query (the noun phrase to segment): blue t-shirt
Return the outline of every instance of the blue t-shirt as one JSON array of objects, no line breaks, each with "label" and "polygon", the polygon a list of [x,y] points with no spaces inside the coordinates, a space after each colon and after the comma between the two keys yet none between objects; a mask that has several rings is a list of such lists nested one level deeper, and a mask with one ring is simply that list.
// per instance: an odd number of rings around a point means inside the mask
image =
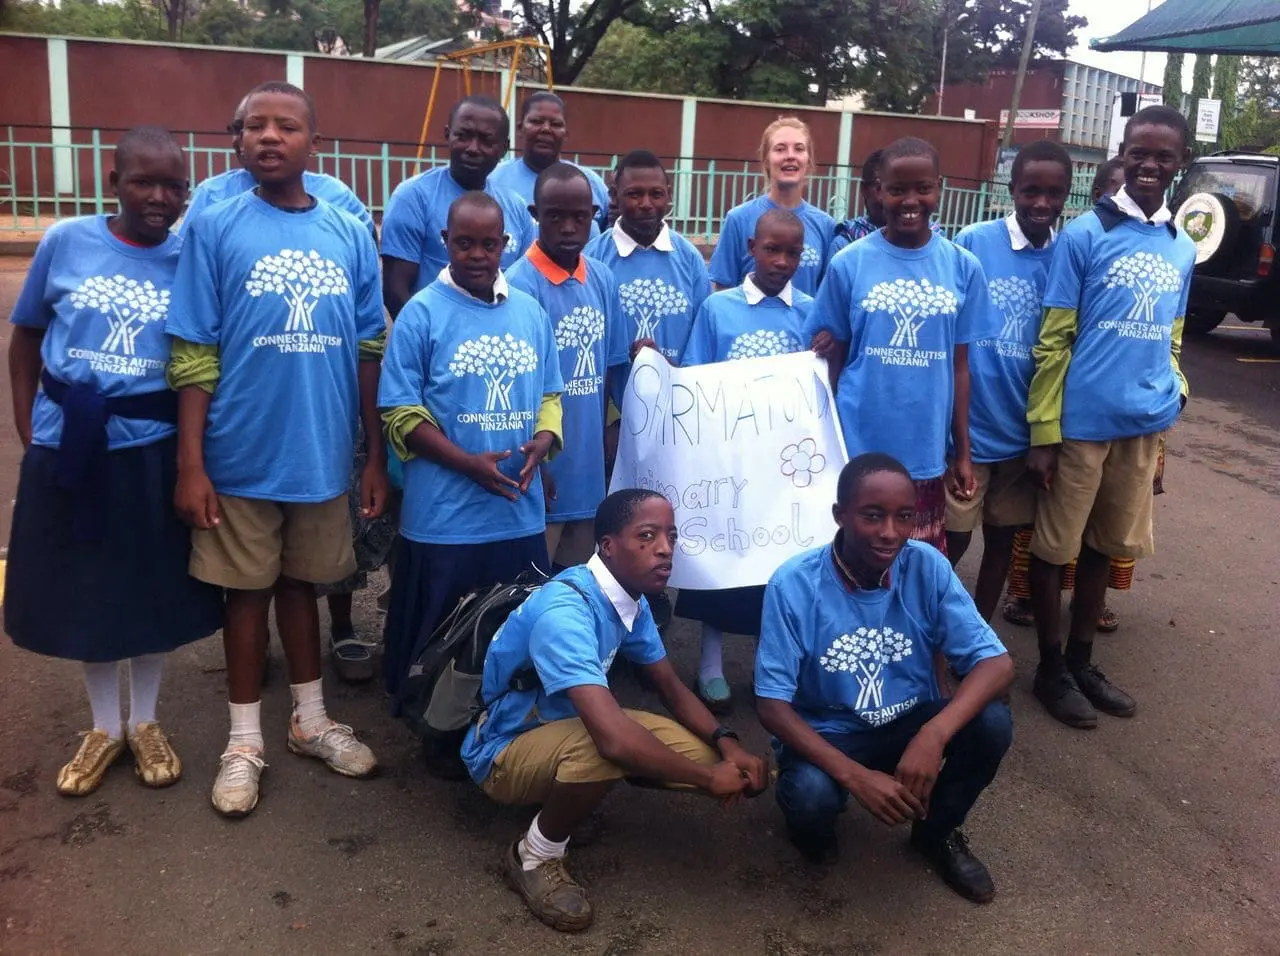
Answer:
[{"label": "blue t-shirt", "polygon": [[945,557],[930,545],[910,539],[889,571],[889,586],[869,591],[849,588],[834,564],[832,545],[812,549],[787,561],[772,576],[765,590],[761,633],[756,654],[755,695],[790,703],[803,720],[823,735],[874,730],[904,715],[923,702],[942,699],[933,664],[934,653],[940,651],[958,674],[967,675],[980,661],[1006,654],[1006,650],[977,609]]},{"label": "blue t-shirt", "polygon": [[744,358],[762,357],[797,352],[805,349],[804,324],[814,301],[811,297],[793,288],[791,306],[778,296],[765,296],[752,304],[744,286],[732,289],[716,292],[706,299],[698,313],[683,359],[683,365],[691,366]]},{"label": "blue t-shirt", "polygon": [[[527,205],[533,204],[536,181],[539,174],[528,165],[520,155],[499,164],[490,177],[490,181],[519,195]],[[599,208],[592,225],[591,238],[597,237],[608,224],[609,198],[608,189],[602,178],[592,170],[566,160],[560,160],[566,164],[578,169],[585,175],[590,185],[594,204]]]},{"label": "blue t-shirt", "polygon": [[585,254],[603,262],[618,281],[621,304],[629,323],[629,342],[651,337],[670,361],[680,364],[694,317],[703,301],[712,291],[706,264],[700,252],[685,238],[667,229],[672,248],[669,252],[652,247],[637,246],[625,257],[619,250],[614,232],[621,228],[617,224],[589,244]]},{"label": "blue t-shirt", "polygon": [[[518,449],[533,438],[543,394],[563,392],[553,330],[544,310],[533,298],[514,288],[502,302],[485,303],[437,279],[407,303],[392,328],[382,366],[378,403],[381,409],[421,405],[428,410],[447,439],[467,453],[512,452],[499,468],[516,482],[526,457]],[[541,474],[537,471],[527,492],[513,502],[492,494],[461,473],[419,456],[403,464],[404,488],[400,534],[413,541],[436,544],[470,544],[513,539],[540,533],[546,528]]]},{"label": "blue t-shirt", "polygon": [[[608,686],[607,673],[617,654],[643,667],[665,658],[665,650],[645,598],[639,598],[639,612],[629,632],[587,564],[567,569],[528,598],[501,626],[489,647],[484,664],[481,699],[490,703],[486,715],[468,731],[461,754],[475,783],[485,781],[496,757],[519,735],[550,722],[578,716],[566,691],[579,686]],[[508,691],[513,675],[533,667],[542,686],[532,691]],[[553,581],[571,581],[578,590]]]},{"label": "blue t-shirt", "polygon": [[[726,215],[717,244],[711,259],[709,270],[712,281],[724,288],[736,287],[755,267],[754,258],[747,252],[747,240],[754,237],[757,221],[766,211],[782,208],[766,196],[761,196],[734,207]],[[834,237],[835,219],[806,201],[793,211],[801,219],[805,230],[805,244],[800,265],[792,281],[795,286],[810,295],[816,295],[831,255],[831,244]]]},{"label": "blue t-shirt", "polygon": [[[38,245],[10,320],[15,325],[46,330],[41,349],[42,363],[52,376],[63,383],[92,385],[101,395],[111,398],[166,390],[165,369],[170,347],[163,327],[182,241],[173,234],[158,246],[146,248],[130,245],[111,234],[106,215],[60,221],[49,228]],[[175,433],[173,424],[111,416],[107,425],[108,448],[115,449],[146,445]],[[32,441],[37,445],[56,447],[60,444],[63,410],[40,390],[36,394],[32,417]]]},{"label": "blue t-shirt", "polygon": [[[397,186],[387,204],[382,223],[382,254],[420,265],[414,292],[420,291],[432,283],[449,260],[441,235],[447,224],[448,212],[452,203],[467,192],[452,176],[446,165],[415,175]],[[497,184],[490,177],[483,190],[495,199],[502,209],[505,230],[509,237],[500,263],[504,270],[512,265],[524,254],[536,236],[536,229],[525,202],[514,192]]]},{"label": "blue t-shirt", "polygon": [[1094,211],[1075,219],[1056,241],[1043,303],[1046,308],[1077,309],[1078,327],[1065,382],[1061,423],[1063,438],[1100,441],[1158,433],[1172,426],[1181,408],[1180,384],[1171,362],[1171,338],[1174,319],[1185,316],[1195,256],[1194,242],[1181,230],[1174,234],[1168,225],[1149,225],[1128,217],[1107,231]]},{"label": "blue t-shirt", "polygon": [[349,485],[358,411],[358,341],[374,340],[385,331],[377,250],[370,234],[352,217],[319,199],[309,211],[280,210],[248,192],[207,209],[186,230],[165,331],[185,341],[218,346],[221,372],[210,405],[204,444],[206,472],[219,494],[276,501],[322,502],[344,494]]},{"label": "blue t-shirt", "polygon": [[823,329],[848,346],[846,363],[838,378],[837,407],[849,457],[872,451],[888,453],[904,463],[914,480],[936,479],[945,472],[954,396],[954,358],[956,346],[984,336],[988,319],[986,279],[974,255],[935,235],[919,249],[896,248],[879,231],[855,243],[834,259],[812,308],[805,331],[808,341]]},{"label": "blue t-shirt", "polygon": [[1038,249],[1030,245],[1014,251],[1007,219],[970,225],[957,236],[954,243],[976,255],[987,279],[989,318],[986,325],[999,333],[974,340],[969,347],[969,363],[971,375],[969,423],[972,461],[984,463],[1005,461],[1027,455],[1030,439],[1026,413],[1029,387],[1036,366],[1031,353],[1039,335],[1044,291],[1054,246],[1050,244]]},{"label": "blue t-shirt", "polygon": [[[257,184],[252,175],[245,168],[235,168],[200,182],[191,195],[186,212],[179,224],[179,233],[202,212],[211,206],[254,189]],[[303,184],[307,193],[355,217],[376,240],[376,228],[369,210],[353,191],[342,181],[327,174],[305,171],[303,175]]]},{"label": "blue t-shirt", "polygon": [[545,467],[555,483],[557,497],[549,505],[546,517],[550,523],[593,518],[606,493],[603,441],[606,401],[605,382],[607,370],[617,367],[615,374],[625,378],[629,346],[613,275],[602,263],[584,256],[581,263],[586,275],[585,283],[570,275],[556,285],[527,255],[506,273],[511,287],[523,290],[539,302],[551,320],[564,387],[562,395],[564,447]]}]

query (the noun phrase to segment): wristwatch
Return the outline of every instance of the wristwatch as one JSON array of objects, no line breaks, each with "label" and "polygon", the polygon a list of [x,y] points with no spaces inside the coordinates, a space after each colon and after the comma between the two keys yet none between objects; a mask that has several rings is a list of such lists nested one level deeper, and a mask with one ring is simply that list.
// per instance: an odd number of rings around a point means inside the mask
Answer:
[{"label": "wristwatch", "polygon": [[732,730],[723,726],[718,726],[711,736],[711,746],[717,746],[719,742],[722,738],[729,738],[739,742],[739,735]]}]

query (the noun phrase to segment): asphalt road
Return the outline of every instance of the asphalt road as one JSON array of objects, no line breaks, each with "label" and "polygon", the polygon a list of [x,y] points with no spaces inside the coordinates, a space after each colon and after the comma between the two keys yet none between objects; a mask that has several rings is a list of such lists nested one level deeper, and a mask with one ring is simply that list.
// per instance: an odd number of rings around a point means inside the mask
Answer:
[{"label": "asphalt road", "polygon": [[[279,675],[265,694],[269,762],[260,809],[243,822],[227,822],[212,811],[207,793],[227,728],[220,643],[210,639],[174,655],[160,713],[186,763],[186,777],[170,791],[146,791],[122,760],[94,795],[77,801],[57,796],[52,781],[89,722],[76,667],[0,646],[0,953],[584,953],[888,954],[893,953],[1280,953],[1280,852],[1276,837],[1280,751],[1275,721],[1280,655],[1275,636],[1280,554],[1274,527],[1280,517],[1280,367],[1272,359],[1265,332],[1224,330],[1187,345],[1184,363],[1196,395],[1170,441],[1165,495],[1157,503],[1158,555],[1140,564],[1133,591],[1113,597],[1123,628],[1098,648],[1105,669],[1140,700],[1139,716],[1080,733],[1051,722],[1029,695],[1034,642],[1027,631],[999,625],[1020,667],[1013,694],[1017,739],[1001,773],[973,814],[967,829],[1000,886],[995,903],[979,909],[951,894],[905,848],[905,832],[886,829],[855,807],[842,821],[843,861],[821,873],[802,865],[782,837],[772,795],[729,813],[702,799],[620,788],[572,848],[571,867],[590,888],[599,918],[587,934],[565,938],[535,922],[497,877],[498,855],[529,815],[495,808],[473,787],[427,777],[408,733],[387,718],[378,690],[328,683],[331,712],[357,728],[383,760],[384,773],[372,782],[348,781],[286,751],[287,689]],[[0,430],[0,486],[12,498],[19,454],[6,403]],[[22,279],[22,262],[0,259],[0,314],[7,315]],[[693,629],[680,623],[668,634],[673,657],[687,673],[696,653]],[[766,740],[747,706],[730,721],[757,748]],[[751,649],[740,641],[731,648],[730,679],[743,686]],[[357,609],[362,627],[378,627],[367,599]],[[961,569],[971,578],[977,549]]]}]

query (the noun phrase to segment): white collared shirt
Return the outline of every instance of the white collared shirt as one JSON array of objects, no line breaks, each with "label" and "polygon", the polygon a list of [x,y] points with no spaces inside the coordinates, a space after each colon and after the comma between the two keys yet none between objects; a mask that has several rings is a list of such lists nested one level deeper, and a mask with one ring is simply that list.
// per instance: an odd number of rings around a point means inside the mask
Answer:
[{"label": "white collared shirt", "polygon": [[674,248],[668,225],[664,222],[660,231],[651,246],[643,246],[627,233],[618,221],[613,227],[612,234],[616,249],[622,258],[628,258],[637,248],[647,248],[666,253],[672,252]]},{"label": "white collared shirt", "polygon": [[633,598],[618,582],[597,553],[592,556],[586,564],[604,593],[618,614],[628,633],[632,630],[640,609],[638,600]]},{"label": "white collared shirt", "polygon": [[[504,275],[500,269],[497,275],[493,289],[495,303],[500,303],[509,297],[509,288]],[[447,286],[470,298],[477,298],[457,284],[452,276],[449,266],[445,266],[439,274],[438,279]]]},{"label": "white collared shirt", "polygon": [[1164,225],[1172,219],[1172,214],[1165,202],[1150,218],[1127,193],[1124,186],[1112,197],[1116,205],[1125,214],[1144,223],[1156,225]]},{"label": "white collared shirt", "polygon": [[[755,284],[752,274],[748,274],[743,281],[743,293],[748,304],[754,306],[758,304],[769,296]],[[777,298],[781,299],[788,307],[793,306],[793,289],[792,284],[790,280],[778,294]]]},{"label": "white collared shirt", "polygon": [[[1009,232],[1011,247],[1015,252],[1024,250],[1028,248],[1033,248],[1032,242],[1025,234],[1017,220],[1016,212],[1006,217],[1005,221]],[[1047,248],[1052,245],[1056,237],[1056,231],[1051,228],[1048,240],[1042,248]]]}]

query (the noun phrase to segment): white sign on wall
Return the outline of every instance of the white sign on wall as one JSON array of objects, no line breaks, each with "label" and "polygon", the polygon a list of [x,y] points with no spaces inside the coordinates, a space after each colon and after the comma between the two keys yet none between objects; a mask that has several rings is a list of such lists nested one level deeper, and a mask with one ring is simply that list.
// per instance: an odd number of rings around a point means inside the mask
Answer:
[{"label": "white sign on wall", "polygon": [[[1016,121],[1014,125],[1016,129],[1058,129],[1061,123],[1061,110],[1051,109],[1019,109]],[[1009,110],[1005,109],[1000,112],[1000,123],[1002,127],[1008,124],[1009,118]]]},{"label": "white sign on wall", "polygon": [[1198,142],[1216,142],[1218,138],[1221,108],[1221,100],[1203,98],[1198,101],[1197,109],[1195,135]]},{"label": "white sign on wall", "polygon": [[623,400],[620,442],[610,491],[636,486],[662,492],[674,506],[679,538],[670,584],[676,588],[709,589],[763,585],[784,560],[830,540],[835,529],[831,513],[839,473],[847,457],[824,362],[810,351],[677,369],[656,352],[644,349],[634,363]]}]

